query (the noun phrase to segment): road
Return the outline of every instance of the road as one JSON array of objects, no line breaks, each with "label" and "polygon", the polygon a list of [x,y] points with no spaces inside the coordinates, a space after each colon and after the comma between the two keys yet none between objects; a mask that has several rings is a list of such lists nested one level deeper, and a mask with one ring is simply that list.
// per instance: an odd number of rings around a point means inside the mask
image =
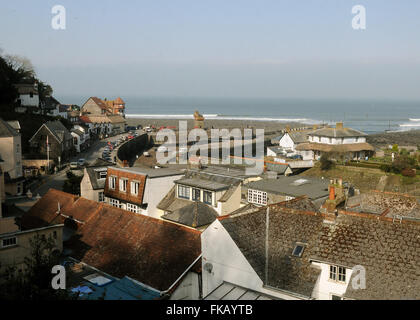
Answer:
[{"label": "road", "polygon": [[[118,135],[94,142],[94,144],[88,149],[71,158],[69,162],[74,162],[79,159],[84,158],[87,163],[92,163],[98,158],[102,158],[102,152],[108,142],[112,142],[116,141],[122,137],[129,135],[126,133]],[[34,196],[38,194],[41,196],[45,195],[51,187],[52,188],[62,190],[64,182],[67,178],[66,173],[69,169],[68,164],[66,167],[56,174],[50,175],[46,178],[44,183],[36,187],[31,191]],[[116,149],[114,149],[111,154],[111,159],[114,159],[114,156],[116,156]]]}]

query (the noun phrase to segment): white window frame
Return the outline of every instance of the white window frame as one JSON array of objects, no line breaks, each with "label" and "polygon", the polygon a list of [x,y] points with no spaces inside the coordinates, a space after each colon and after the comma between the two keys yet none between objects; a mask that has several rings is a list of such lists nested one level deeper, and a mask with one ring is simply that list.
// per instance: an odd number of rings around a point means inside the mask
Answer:
[{"label": "white window frame", "polygon": [[340,283],[345,283],[346,281],[346,268],[344,267],[339,266],[335,265],[330,265],[329,270],[329,280],[332,281]]},{"label": "white window frame", "polygon": [[248,189],[248,202],[260,205],[267,205],[267,192],[262,191],[253,189]]},{"label": "white window frame", "polygon": [[117,178],[114,176],[110,176],[109,179],[109,188],[113,190],[115,190],[116,186],[116,182]]},{"label": "white window frame", "polygon": [[109,201],[109,203],[111,206],[118,207],[119,209],[120,205],[120,201],[117,199],[110,198]]},{"label": "white window frame", "polygon": [[[3,238],[2,237],[1,242],[2,248],[11,247],[17,245],[18,240],[16,236],[13,237]],[[14,238],[14,243],[10,244],[6,244],[5,246],[4,242],[9,240],[13,240]]]},{"label": "white window frame", "polygon": [[127,192],[128,180],[127,178],[120,178],[119,181],[119,190],[122,192]]},{"label": "white window frame", "polygon": [[130,190],[131,194],[137,196],[139,193],[140,182],[136,181],[131,181]]},{"label": "white window frame", "polygon": [[190,199],[191,191],[191,187],[186,186],[182,185],[178,185],[178,198],[185,199]]},{"label": "white window frame", "polygon": [[138,213],[140,212],[140,208],[136,205],[135,204],[127,203],[127,207],[126,207],[127,209],[126,210],[131,212]]},{"label": "white window frame", "polygon": [[[213,205],[213,192],[211,191],[203,190],[203,203],[211,205]],[[210,194],[210,199],[211,201],[209,202],[205,201],[206,197],[206,193],[209,194]]]},{"label": "white window frame", "polygon": [[104,192],[102,191],[98,193],[98,202],[105,202],[105,199]]}]

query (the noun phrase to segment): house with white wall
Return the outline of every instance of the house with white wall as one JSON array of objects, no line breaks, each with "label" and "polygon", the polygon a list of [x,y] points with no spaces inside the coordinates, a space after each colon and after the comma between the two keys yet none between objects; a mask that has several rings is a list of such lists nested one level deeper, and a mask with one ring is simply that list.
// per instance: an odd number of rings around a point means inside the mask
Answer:
[{"label": "house with white wall", "polygon": [[319,299],[323,300],[354,299],[418,299],[420,295],[420,285],[419,276],[416,270],[416,262],[420,258],[419,251],[414,249],[420,248],[418,237],[420,223],[406,220],[397,222],[393,219],[365,213],[352,213],[339,210],[337,214],[331,213],[323,213],[307,210],[305,202],[295,201],[276,204],[253,210],[239,210],[229,216],[217,218],[202,234],[203,297],[205,297],[224,284],[232,284],[231,291],[238,287],[281,299]]},{"label": "house with white wall", "polygon": [[183,172],[179,170],[163,168],[155,169],[134,167],[124,168],[114,168],[108,167],[104,190],[105,202],[113,206],[118,207],[133,212],[153,217],[158,218],[162,215],[162,211],[157,208],[158,204],[168,193],[173,186],[175,180],[179,179],[183,176]]},{"label": "house with white wall", "polygon": [[21,134],[14,129],[10,124],[2,119],[0,119],[0,155],[4,162],[2,164],[2,170],[4,171],[5,181],[5,189],[8,194],[13,195],[21,195],[24,190],[24,179],[22,165],[22,151]]},{"label": "house with white wall", "polygon": [[191,216],[191,205],[195,202],[200,202],[199,218],[206,222],[214,220],[213,211],[219,216],[225,215],[238,209],[241,205],[241,185],[245,182],[261,178],[256,176],[246,175],[245,170],[227,167],[206,166],[199,168],[190,168],[185,172],[185,176],[178,180],[174,181],[174,186],[161,202],[159,203],[158,207],[162,212],[163,217],[172,217],[176,214],[180,220],[183,215]]},{"label": "house with white wall", "polygon": [[325,127],[308,133],[308,141],[300,144],[295,147],[297,153],[301,155],[304,160],[319,160],[322,154],[328,154],[335,158],[341,158],[349,160],[360,160],[373,155],[374,149],[370,144],[366,142],[366,134],[360,131],[350,128],[345,128],[342,122],[338,122],[335,127]]},{"label": "house with white wall", "polygon": [[14,110],[19,113],[23,113],[29,110],[34,113],[40,113],[40,107],[39,109],[40,102],[38,92],[38,84],[35,80],[35,82],[27,84],[26,83],[16,84],[13,86],[18,90],[17,106]]}]

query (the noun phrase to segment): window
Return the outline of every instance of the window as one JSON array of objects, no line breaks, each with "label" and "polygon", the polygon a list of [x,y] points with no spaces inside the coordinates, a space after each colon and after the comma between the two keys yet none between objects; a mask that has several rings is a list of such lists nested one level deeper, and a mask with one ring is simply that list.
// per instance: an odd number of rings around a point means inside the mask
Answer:
[{"label": "window", "polygon": [[11,237],[9,238],[4,238],[2,241],[2,247],[6,247],[13,246],[17,244],[17,238],[15,237]]},{"label": "window", "polygon": [[346,280],[346,271],[344,267],[334,266],[330,266],[330,277],[329,275],[330,280],[336,281],[339,282],[345,282]]},{"label": "window", "polygon": [[53,231],[53,238],[56,239],[57,239],[57,231]]},{"label": "window", "polygon": [[100,202],[104,202],[105,201],[104,192],[99,192],[98,195],[98,201]]},{"label": "window", "polygon": [[108,171],[102,171],[100,172],[99,173],[99,179],[103,179],[106,178],[107,172]]},{"label": "window", "polygon": [[138,195],[139,191],[139,184],[140,186],[139,182],[132,181],[131,184],[130,188],[131,192],[131,194],[136,195]]},{"label": "window", "polygon": [[343,300],[341,296],[336,295],[332,294],[331,297],[332,300]]},{"label": "window", "polygon": [[115,189],[116,183],[116,177],[112,176],[110,177],[109,178],[109,188],[111,189]]},{"label": "window", "polygon": [[267,193],[262,191],[250,189],[248,191],[248,202],[262,205],[266,205],[267,203]]},{"label": "window", "polygon": [[178,196],[179,198],[190,199],[190,187],[179,185],[178,186]]},{"label": "window", "polygon": [[296,245],[292,253],[293,256],[297,257],[301,257],[303,253],[305,247],[303,246],[305,245],[300,244],[296,244]]},{"label": "window", "polygon": [[199,189],[193,188],[192,191],[192,200],[197,201],[201,201],[201,190]]},{"label": "window", "polygon": [[127,203],[127,210],[131,212],[138,213],[140,213],[140,208],[136,205],[129,203]]},{"label": "window", "polygon": [[119,207],[119,200],[115,199],[110,198],[112,199],[110,199],[110,204],[115,207]]},{"label": "window", "polygon": [[203,191],[203,202],[207,204],[212,205],[212,192],[210,191]]},{"label": "window", "polygon": [[119,183],[119,187],[120,191],[125,192],[127,191],[127,187],[128,181],[127,179],[120,179]]},{"label": "window", "polygon": [[30,92],[30,98],[33,98],[33,92]]}]

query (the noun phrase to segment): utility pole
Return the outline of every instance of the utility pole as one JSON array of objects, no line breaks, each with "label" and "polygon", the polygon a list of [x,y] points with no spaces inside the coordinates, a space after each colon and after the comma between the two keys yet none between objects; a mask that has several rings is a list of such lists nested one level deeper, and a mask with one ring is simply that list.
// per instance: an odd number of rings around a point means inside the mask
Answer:
[{"label": "utility pole", "polygon": [[48,133],[47,135],[46,143],[47,145],[47,172],[49,172],[49,146],[48,137]]},{"label": "utility pole", "polygon": [[268,253],[269,235],[269,207],[267,207],[266,212],[266,226],[265,252],[265,283],[267,286],[268,282]]}]

